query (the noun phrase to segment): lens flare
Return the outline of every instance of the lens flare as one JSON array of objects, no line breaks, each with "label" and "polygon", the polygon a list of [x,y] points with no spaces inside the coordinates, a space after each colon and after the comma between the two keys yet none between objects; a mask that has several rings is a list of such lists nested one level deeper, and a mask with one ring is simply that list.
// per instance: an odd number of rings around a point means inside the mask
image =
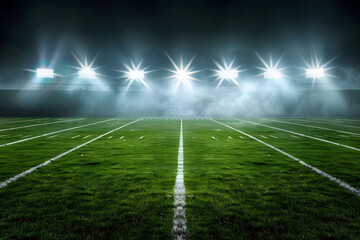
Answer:
[{"label": "lens flare", "polygon": [[53,69],[43,68],[37,68],[36,70],[36,74],[38,78],[54,78],[54,73]]},{"label": "lens flare", "polygon": [[217,69],[210,69],[216,73],[213,76],[219,81],[216,88],[217,89],[220,87],[224,80],[226,80],[233,83],[237,86],[239,86],[239,83],[237,82],[238,74],[244,70],[239,70],[239,66],[235,67],[233,67],[233,66],[235,59],[231,60],[229,64],[223,58],[223,64],[222,66],[219,62],[215,61],[214,62],[217,67]]},{"label": "lens flare", "polygon": [[324,55],[320,59],[317,54],[314,50],[310,52],[310,61],[305,60],[305,59],[300,53],[300,56],[304,62],[307,68],[305,68],[304,67],[306,79],[307,78],[313,79],[313,85],[318,78],[319,80],[331,77],[336,77],[328,73],[328,71],[336,67],[334,66],[329,67],[329,64],[333,62],[338,56],[335,57],[324,63],[322,63]]},{"label": "lens flare", "polygon": [[81,61],[78,56],[76,56],[72,51],[71,53],[74,57],[80,66],[81,67],[74,67],[79,70],[78,73],[78,77],[82,79],[95,79],[98,74],[97,74],[95,70],[98,68],[94,68],[93,65],[97,58],[99,54],[96,55],[90,63],[89,64],[86,55],[84,57],[84,62]]},{"label": "lens flare", "polygon": [[281,80],[285,75],[281,72],[286,68],[278,68],[279,65],[284,55],[284,53],[282,54],[278,60],[274,63],[273,59],[271,54],[270,53],[269,59],[269,63],[267,63],[264,59],[259,53],[255,51],[255,53],[261,62],[263,63],[264,67],[255,67],[263,71],[263,75],[264,79],[279,80]]},{"label": "lens flare", "polygon": [[130,65],[124,64],[126,70],[119,70],[120,73],[121,71],[124,75],[121,77],[125,78],[129,82],[126,88],[126,92],[129,89],[134,82],[138,82],[145,86],[146,88],[150,88],[148,84],[146,83],[145,79],[145,75],[151,71],[147,71],[145,70],[149,67],[143,68],[141,68],[142,61],[140,61],[136,66],[132,60],[130,62]]},{"label": "lens flare", "polygon": [[181,84],[187,87],[188,89],[193,90],[192,86],[190,82],[192,80],[197,80],[198,82],[198,79],[194,78],[192,75],[200,71],[193,71],[190,67],[196,56],[193,56],[188,63],[184,66],[183,60],[181,56],[180,60],[180,64],[178,65],[174,62],[172,58],[167,54],[166,55],[169,59],[175,69],[176,70],[168,69],[166,69],[174,74],[170,76],[167,78],[171,78],[177,80],[177,85],[176,83],[175,91],[177,90],[180,84]]}]

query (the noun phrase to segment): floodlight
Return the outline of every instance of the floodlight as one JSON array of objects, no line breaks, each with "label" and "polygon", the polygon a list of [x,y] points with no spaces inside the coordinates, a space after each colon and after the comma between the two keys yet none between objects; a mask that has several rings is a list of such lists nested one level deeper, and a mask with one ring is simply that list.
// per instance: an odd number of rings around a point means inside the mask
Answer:
[{"label": "floodlight", "polygon": [[53,69],[43,68],[37,68],[36,73],[38,78],[54,78],[54,74]]},{"label": "floodlight", "polygon": [[236,79],[238,76],[238,71],[234,69],[223,69],[219,71],[219,75],[221,78],[230,80],[231,79]]},{"label": "floodlight", "polygon": [[192,71],[190,68],[191,63],[192,63],[195,58],[195,56],[192,58],[191,58],[189,62],[184,66],[183,60],[184,59],[180,58],[180,64],[178,65],[174,62],[172,58],[167,54],[166,54],[169,59],[174,67],[175,69],[176,70],[167,69],[174,74],[169,77],[177,80],[176,90],[180,84],[180,83],[187,86],[190,89],[192,89],[192,87],[190,83],[190,80],[199,80],[191,76],[194,75],[192,74],[199,72],[197,71]]},{"label": "floodlight", "polygon": [[324,77],[324,69],[320,67],[321,68],[312,68],[306,69],[306,78],[320,78]]},{"label": "floodlight", "polygon": [[124,64],[126,71],[121,70],[118,72],[120,72],[124,73],[123,77],[126,78],[129,83],[126,89],[127,90],[128,90],[134,81],[142,83],[145,87],[149,88],[148,84],[145,81],[145,75],[150,72],[145,70],[148,68],[145,68],[141,69],[142,60],[136,66],[133,61],[130,61],[131,65]]},{"label": "floodlight", "polygon": [[235,85],[239,86],[239,84],[236,79],[238,78],[238,73],[244,71],[242,70],[238,70],[239,67],[233,67],[233,66],[235,59],[234,59],[229,63],[226,62],[224,58],[223,60],[223,64],[222,66],[219,62],[215,61],[214,62],[217,67],[217,69],[210,69],[216,73],[212,76],[215,76],[219,82],[216,88],[216,89],[219,88],[223,81],[226,80],[230,82],[233,82]]},{"label": "floodlight", "polygon": [[278,80],[282,78],[282,74],[281,71],[280,71],[276,69],[267,69],[264,73],[264,79],[271,79]]},{"label": "floodlight", "polygon": [[91,79],[95,78],[96,73],[95,72],[95,71],[90,68],[86,67],[79,70],[79,78],[86,79]]}]

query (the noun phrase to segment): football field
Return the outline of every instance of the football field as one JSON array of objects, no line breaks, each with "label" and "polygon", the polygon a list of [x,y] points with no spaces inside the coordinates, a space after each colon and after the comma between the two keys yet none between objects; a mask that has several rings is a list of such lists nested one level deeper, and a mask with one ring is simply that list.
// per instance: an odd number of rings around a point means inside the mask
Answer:
[{"label": "football field", "polygon": [[360,239],[360,119],[270,118],[229,119],[211,118],[0,118],[0,219],[1,239],[220,239]]}]

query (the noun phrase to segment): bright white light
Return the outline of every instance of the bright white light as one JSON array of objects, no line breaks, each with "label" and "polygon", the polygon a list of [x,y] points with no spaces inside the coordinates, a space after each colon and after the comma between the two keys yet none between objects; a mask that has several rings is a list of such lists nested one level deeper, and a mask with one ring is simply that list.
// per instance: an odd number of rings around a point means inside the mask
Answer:
[{"label": "bright white light", "polygon": [[238,78],[238,73],[242,71],[239,71],[238,68],[240,67],[233,67],[234,59],[228,64],[223,58],[223,65],[215,61],[214,62],[217,67],[217,69],[213,69],[211,70],[215,72],[214,76],[218,78],[216,79],[220,81],[219,82],[216,89],[219,88],[223,81],[226,80],[230,82],[232,82],[236,85],[239,86],[239,84],[236,79]]},{"label": "bright white light", "polygon": [[141,69],[142,60],[136,66],[132,60],[130,66],[125,64],[124,65],[127,70],[125,71],[121,71],[120,69],[120,72],[124,73],[124,76],[122,77],[126,78],[129,83],[126,89],[127,90],[128,90],[134,81],[142,83],[145,87],[149,88],[148,84],[145,81],[145,75],[150,72],[145,70],[148,68],[145,68]]},{"label": "bright white light", "polygon": [[36,73],[38,78],[53,78],[54,76],[54,74],[53,69],[41,68],[37,68]]},{"label": "bright white light", "polygon": [[79,78],[86,79],[94,79],[96,75],[95,71],[90,68],[86,67],[84,69],[83,67],[80,71],[79,69]]},{"label": "bright white light", "polygon": [[282,74],[282,70],[284,70],[284,68],[278,68],[279,65],[284,55],[283,53],[278,60],[274,63],[274,61],[271,54],[270,53],[269,59],[269,63],[266,62],[260,55],[260,54],[255,51],[255,53],[263,64],[265,66],[263,67],[256,67],[259,69],[263,71],[263,73],[264,79],[277,80],[281,80],[284,76],[287,77],[287,76]]},{"label": "bright white light", "polygon": [[199,72],[197,71],[191,71],[190,66],[193,61],[195,58],[195,56],[187,63],[185,67],[184,68],[183,60],[184,59],[180,58],[180,65],[178,66],[168,54],[166,54],[169,59],[174,67],[175,69],[176,70],[167,69],[174,74],[169,77],[177,80],[177,84],[175,89],[176,91],[180,84],[182,84],[186,86],[190,89],[192,90],[192,87],[190,81],[193,80],[199,80],[191,76],[194,75],[192,74]]},{"label": "bright white light", "polygon": [[324,77],[324,69],[322,68],[309,68],[311,69],[306,69],[306,78],[320,78]]},{"label": "bright white light", "polygon": [[282,74],[281,71],[280,71],[276,69],[267,69],[264,73],[264,79],[269,79],[278,80],[282,78]]}]

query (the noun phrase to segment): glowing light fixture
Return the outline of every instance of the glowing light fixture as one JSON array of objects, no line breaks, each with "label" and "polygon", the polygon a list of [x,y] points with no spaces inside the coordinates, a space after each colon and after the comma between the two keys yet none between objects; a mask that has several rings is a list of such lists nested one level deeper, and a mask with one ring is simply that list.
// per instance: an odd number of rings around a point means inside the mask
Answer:
[{"label": "glowing light fixture", "polygon": [[124,71],[120,70],[120,72],[124,73],[124,76],[122,77],[126,78],[129,83],[126,89],[127,91],[133,83],[134,81],[138,82],[142,84],[146,87],[149,88],[149,87],[145,80],[145,75],[151,71],[146,71],[147,68],[141,68],[142,61],[140,61],[136,66],[133,61],[131,61],[131,65],[124,64],[126,71]]},{"label": "glowing light fixture", "polygon": [[233,83],[238,86],[239,86],[239,84],[236,79],[238,78],[238,73],[242,71],[239,71],[238,68],[240,67],[233,67],[234,61],[236,59],[234,59],[228,64],[223,58],[223,64],[222,66],[219,62],[215,61],[214,62],[217,67],[217,69],[213,69],[211,70],[215,72],[214,76],[219,80],[219,82],[216,88],[216,89],[220,87],[224,80],[226,80]]},{"label": "glowing light fixture", "polygon": [[43,68],[37,68],[36,70],[36,74],[38,78],[54,78],[54,73],[53,69]]},{"label": "glowing light fixture", "polygon": [[306,69],[306,78],[323,78],[324,76],[324,69],[320,67],[321,68],[312,68]]},{"label": "glowing light fixture", "polygon": [[176,91],[180,84],[182,84],[186,86],[190,89],[192,90],[192,87],[190,81],[193,80],[199,80],[191,76],[195,73],[200,72],[198,71],[192,71],[190,68],[191,64],[195,58],[195,56],[192,57],[188,63],[184,66],[183,60],[184,59],[180,58],[180,64],[178,65],[174,62],[172,58],[167,54],[166,54],[169,59],[174,67],[174,70],[170,69],[167,70],[173,73],[169,78],[172,78],[177,80],[177,83],[175,89]]},{"label": "glowing light fixture", "polygon": [[79,74],[79,78],[86,79],[94,79],[96,75],[95,71],[92,69],[88,67],[83,67],[85,68],[80,69],[78,73]]},{"label": "glowing light fixture", "polygon": [[264,73],[264,79],[271,79],[278,80],[282,78],[282,74],[281,71],[278,70],[273,68],[274,69],[267,69]]}]

